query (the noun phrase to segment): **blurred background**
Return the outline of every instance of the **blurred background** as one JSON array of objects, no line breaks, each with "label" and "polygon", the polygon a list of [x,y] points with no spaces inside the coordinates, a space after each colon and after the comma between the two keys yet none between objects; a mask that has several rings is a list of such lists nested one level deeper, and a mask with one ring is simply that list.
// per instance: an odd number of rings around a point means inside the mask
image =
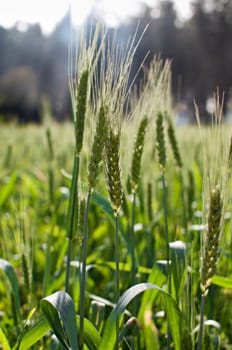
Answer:
[{"label": "blurred background", "polygon": [[[213,107],[212,97],[217,89],[224,98],[224,113],[227,119],[231,120],[232,106],[232,0],[226,0],[162,0],[77,0],[69,2],[65,0],[53,1],[33,1],[23,0],[19,2],[9,0],[1,6],[0,21],[0,120],[5,121],[17,121],[21,123],[32,122],[42,122],[44,111],[48,109],[54,119],[61,121],[71,118],[71,106],[68,88],[68,46],[70,42],[70,22],[77,33],[84,23],[94,25],[99,21],[104,22],[109,31],[109,35],[113,35],[113,31],[116,27],[118,32],[117,40],[126,43],[129,36],[133,35],[140,21],[139,32],[143,31],[148,22],[149,26],[145,33],[136,53],[132,69],[132,76],[137,71],[148,50],[149,52],[145,62],[147,66],[155,54],[165,59],[172,59],[172,85],[174,106],[180,123],[194,122],[194,99],[198,105],[202,120],[209,122]],[[142,78],[139,74],[136,83]]]}]

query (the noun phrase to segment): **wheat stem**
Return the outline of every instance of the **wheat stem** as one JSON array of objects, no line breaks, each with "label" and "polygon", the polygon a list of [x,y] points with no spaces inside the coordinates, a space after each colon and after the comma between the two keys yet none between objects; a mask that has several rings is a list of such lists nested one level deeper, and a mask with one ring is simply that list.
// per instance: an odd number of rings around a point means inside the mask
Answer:
[{"label": "wheat stem", "polygon": [[153,218],[152,201],[152,184],[149,182],[147,186],[147,202],[148,214],[148,218],[150,225],[152,222]]},{"label": "wheat stem", "polygon": [[80,350],[82,350],[84,345],[84,318],[85,300],[86,280],[86,265],[87,253],[88,233],[88,218],[91,195],[90,191],[87,196],[85,211],[84,220],[84,228],[83,245],[82,258],[81,269],[81,273],[80,294],[80,323],[79,338],[79,342]]},{"label": "wheat stem", "polygon": [[[117,303],[120,297],[120,278],[119,261],[120,263],[119,248],[120,243],[119,240],[119,218],[117,214],[115,217],[115,258],[116,268],[115,287],[115,299],[116,303]],[[119,334],[119,320],[117,317],[116,324],[116,344],[115,349],[118,349],[119,347],[119,338],[118,340]]]},{"label": "wheat stem", "polygon": [[204,331],[204,317],[205,309],[206,295],[203,293],[201,296],[201,302],[200,317],[200,321],[199,336],[198,341],[197,350],[201,350],[202,348],[203,337]]},{"label": "wheat stem", "polygon": [[66,262],[66,270],[65,287],[65,291],[68,292],[69,288],[70,271],[71,251],[71,247],[73,236],[77,229],[78,217],[78,188],[79,166],[79,157],[75,155],[74,156],[74,162],[72,179],[71,186],[69,204],[68,210],[67,227],[67,234],[68,244]]},{"label": "wheat stem", "polygon": [[[161,176],[162,183],[163,195],[163,196],[162,200],[164,216],[164,223],[165,235],[166,251],[167,269],[167,274],[169,282],[170,282],[169,270],[170,258],[169,238],[168,216],[167,194],[167,190],[165,177],[163,173]],[[169,283],[168,283],[168,288],[170,293],[171,284]]]},{"label": "wheat stem", "polygon": [[[184,232],[187,238],[188,236],[188,223],[186,213],[186,205],[185,196],[184,185],[184,181],[182,171],[183,170],[179,169],[179,175],[181,187],[181,195],[182,209],[183,207],[182,214],[182,218],[183,222]],[[187,240],[188,242],[188,239]]]},{"label": "wheat stem", "polygon": [[136,282],[136,273],[137,271],[135,255],[136,253],[135,235],[134,229],[135,221],[135,216],[136,198],[136,192],[133,193],[132,208],[131,225],[131,245],[132,263],[132,284],[133,286]]}]

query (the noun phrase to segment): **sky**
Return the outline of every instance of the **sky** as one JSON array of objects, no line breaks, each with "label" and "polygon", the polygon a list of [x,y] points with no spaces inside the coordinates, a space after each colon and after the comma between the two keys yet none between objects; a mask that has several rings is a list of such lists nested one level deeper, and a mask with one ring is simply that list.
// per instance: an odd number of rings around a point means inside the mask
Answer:
[{"label": "sky", "polygon": [[[128,16],[133,15],[138,13],[141,6],[141,0],[19,0],[3,0],[5,4],[1,6],[0,17],[0,25],[10,29],[17,22],[22,22],[19,26],[23,31],[23,22],[29,23],[40,23],[41,26],[44,33],[49,34],[54,28],[57,22],[61,20],[71,5],[72,16],[72,20],[75,24],[79,24],[84,21],[84,20],[93,7],[97,11],[101,11],[107,22],[116,25],[121,20],[125,20]],[[174,0],[176,9],[182,19],[187,18],[190,14],[190,4],[191,0]],[[153,6],[158,0],[143,0],[143,2]]]}]

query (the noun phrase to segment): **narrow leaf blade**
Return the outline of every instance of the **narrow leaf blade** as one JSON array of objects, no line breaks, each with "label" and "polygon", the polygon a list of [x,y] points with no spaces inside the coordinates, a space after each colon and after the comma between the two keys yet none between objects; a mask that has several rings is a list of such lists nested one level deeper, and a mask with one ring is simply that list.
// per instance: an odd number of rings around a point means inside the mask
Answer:
[{"label": "narrow leaf blade", "polygon": [[[98,350],[102,339],[96,328],[94,326],[88,319],[84,319],[84,340],[87,346],[90,350]],[[80,319],[80,317],[78,314],[77,317],[77,322],[79,328]]]},{"label": "narrow leaf blade", "polygon": [[227,278],[215,275],[214,277],[213,275],[211,282],[212,280],[212,283],[220,287],[226,288],[228,289],[232,289],[232,278]]},{"label": "narrow leaf blade", "polygon": [[0,258],[0,270],[2,270],[6,276],[10,284],[11,290],[15,301],[16,311],[18,316],[20,317],[20,302],[19,285],[17,276],[13,267],[7,260],[3,259]]},{"label": "narrow leaf blade", "polygon": [[5,350],[11,350],[10,346],[8,342],[7,338],[4,333],[2,329],[0,327],[0,347],[3,346],[1,347]]},{"label": "narrow leaf blade", "polygon": [[[99,350],[113,350],[115,345],[116,339],[116,326],[117,320],[119,320],[128,304],[138,295],[148,290],[152,289],[161,293],[163,300],[167,309],[167,315],[174,343],[177,350],[181,349],[181,313],[174,299],[166,292],[161,288],[156,285],[149,283],[141,283],[132,287],[125,292],[121,297],[118,302],[116,306],[111,313],[107,321],[102,341],[100,345]],[[176,315],[172,315],[173,312]]]},{"label": "narrow leaf blade", "polygon": [[46,334],[51,328],[51,327],[48,322],[43,316],[40,320],[27,331],[21,340],[19,345],[18,350],[26,350],[30,348],[38,341],[43,338]]}]

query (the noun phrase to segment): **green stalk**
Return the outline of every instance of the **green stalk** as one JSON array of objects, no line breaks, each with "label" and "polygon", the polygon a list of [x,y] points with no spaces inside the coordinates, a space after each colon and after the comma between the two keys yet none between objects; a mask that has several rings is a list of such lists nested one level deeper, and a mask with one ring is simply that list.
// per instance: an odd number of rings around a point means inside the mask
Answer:
[{"label": "green stalk", "polygon": [[49,128],[47,128],[46,133],[48,146],[49,162],[49,171],[48,175],[49,185],[49,197],[51,206],[53,209],[54,199],[54,173],[53,169],[54,155],[53,145],[51,136],[51,132]]},{"label": "green stalk", "polygon": [[[116,273],[115,280],[115,302],[117,303],[120,297],[120,276],[119,263],[120,259],[119,254],[119,220],[118,215],[115,215],[115,260],[116,266],[115,275]],[[116,326],[116,342],[115,349],[117,350],[119,347],[119,320],[117,317]]]},{"label": "green stalk", "polygon": [[167,268],[168,284],[168,288],[169,294],[171,291],[171,279],[169,275],[169,268],[170,256],[169,241],[169,237],[168,218],[168,212],[167,197],[167,193],[166,182],[164,173],[162,173],[161,177],[162,181],[163,197],[162,199],[163,203],[164,220],[165,230],[166,251]]},{"label": "green stalk", "polygon": [[74,158],[74,162],[72,178],[69,203],[68,210],[67,229],[68,249],[67,247],[66,269],[65,290],[67,293],[69,290],[70,268],[71,254],[71,246],[74,232],[75,233],[76,232],[78,220],[78,187],[79,165],[79,158],[80,157],[75,154]]},{"label": "green stalk", "polygon": [[149,182],[147,186],[147,207],[149,224],[152,224],[153,218],[152,200],[152,184]]},{"label": "green stalk", "polygon": [[72,241],[69,237],[68,239],[68,246],[67,250],[66,265],[66,273],[65,286],[65,290],[68,294],[69,290],[69,285],[70,273],[70,269],[71,253],[71,241]]},{"label": "green stalk", "polygon": [[43,296],[44,298],[47,294],[47,291],[48,285],[51,269],[51,240],[52,242],[51,236],[49,233],[48,235],[46,249],[46,267],[44,272],[43,285]]},{"label": "green stalk", "polygon": [[[170,262],[170,258],[169,239],[168,218],[168,214],[167,195],[167,191],[165,177],[164,172],[162,172],[162,177],[161,175],[162,180],[163,196],[163,206],[164,216],[165,232],[166,250],[167,270],[168,291],[169,294],[171,294],[171,278],[169,262]],[[168,324],[167,331],[167,348],[168,350],[170,349],[171,341],[171,335],[169,326]]]},{"label": "green stalk", "polygon": [[132,284],[133,286],[136,282],[136,268],[135,251],[135,237],[134,230],[135,220],[135,216],[136,198],[136,192],[133,193],[132,211],[131,229],[131,247],[132,265]]},{"label": "green stalk", "polygon": [[183,225],[186,238],[187,242],[189,242],[188,237],[188,223],[186,213],[186,207],[184,191],[184,184],[182,172],[181,168],[179,169],[179,173],[181,188],[181,198],[183,211],[182,212]]},{"label": "green stalk", "polygon": [[199,336],[197,350],[201,350],[202,348],[203,339],[204,327],[204,316],[205,308],[206,294],[204,293],[202,293],[201,298],[201,302],[200,317],[200,321]]},{"label": "green stalk", "polygon": [[82,254],[81,273],[80,294],[80,321],[79,340],[79,344],[80,350],[82,350],[84,345],[84,321],[85,301],[86,280],[86,265],[87,253],[88,233],[88,218],[91,195],[91,192],[88,192],[86,203],[84,219],[84,227],[83,248]]},{"label": "green stalk", "polygon": [[120,297],[120,276],[119,263],[120,259],[119,254],[119,217],[117,216],[115,216],[115,253],[116,271],[115,288],[115,299],[117,303]]}]

